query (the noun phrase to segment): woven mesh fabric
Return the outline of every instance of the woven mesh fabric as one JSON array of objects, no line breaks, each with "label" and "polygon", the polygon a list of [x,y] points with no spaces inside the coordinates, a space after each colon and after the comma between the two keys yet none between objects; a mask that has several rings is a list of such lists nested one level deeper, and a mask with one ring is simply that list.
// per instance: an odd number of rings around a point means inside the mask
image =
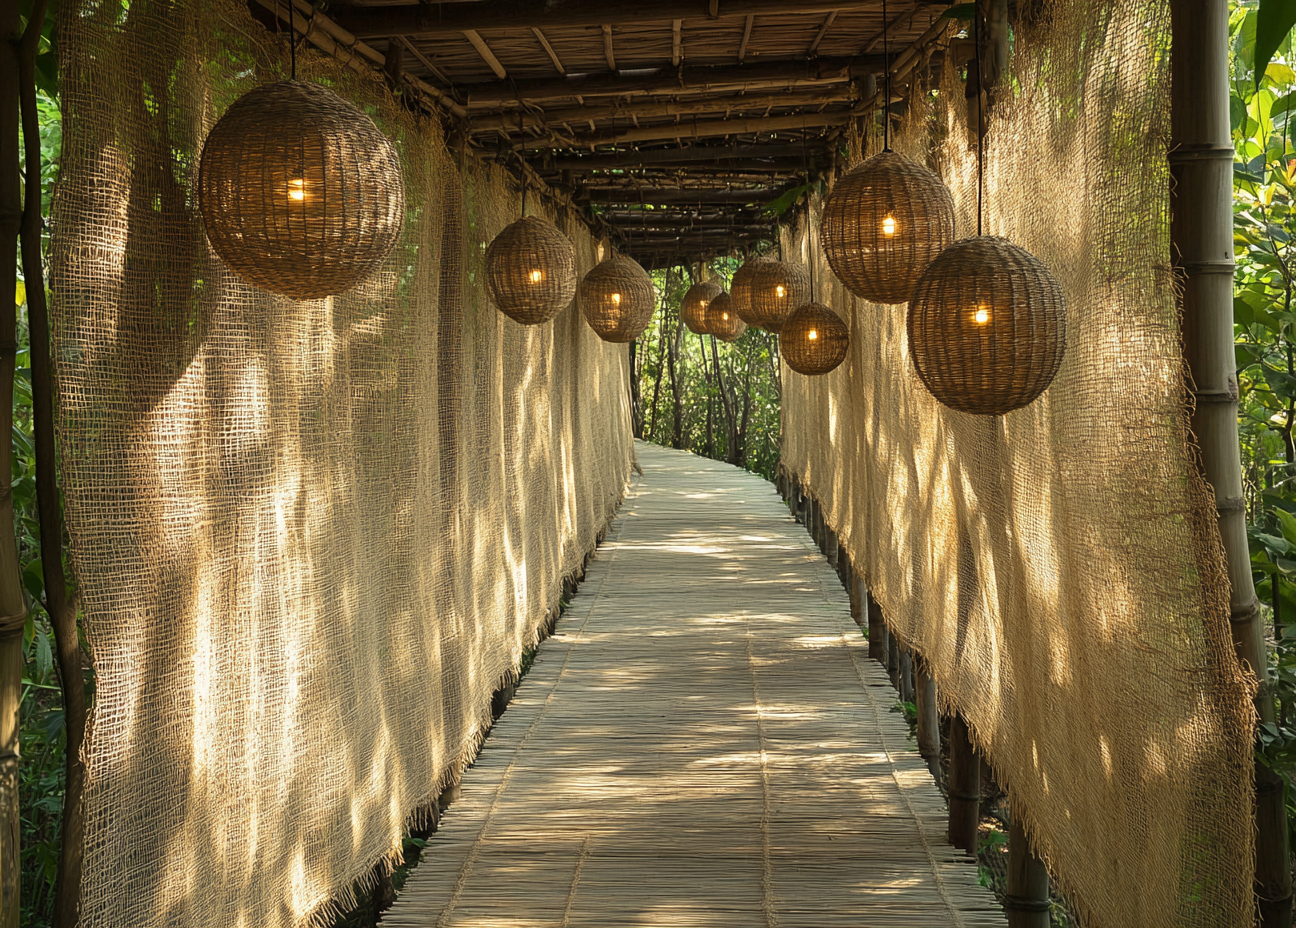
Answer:
[{"label": "woven mesh fabric", "polygon": [[[921,386],[906,343],[906,306],[878,306],[854,299],[807,240],[804,226],[785,237],[785,253],[814,260],[818,296],[852,321],[852,348],[842,367],[822,378],[783,375],[783,465],[809,485],[896,634],[926,657],[947,707],[962,711],[1051,870],[1088,927],[1247,925],[1252,921],[1252,711],[1228,632],[1227,584],[1211,494],[1193,465],[1169,251],[1167,146],[1169,137],[1169,14],[1165,0],[1061,0],[1045,5],[1043,22],[1017,30],[1011,74],[1001,78],[986,143],[986,234],[1003,235],[1045,261],[1061,283],[1068,310],[1068,348],[1057,378],[1038,402],[998,419],[947,411]],[[969,148],[962,83],[946,71],[937,104],[921,95],[895,147],[936,169],[951,187],[958,208],[957,237],[976,234],[976,156]]]},{"label": "woven mesh fabric", "polygon": [[[522,327],[500,315],[482,291],[484,246],[517,215],[520,192],[503,173],[450,155],[434,122],[417,120],[377,82],[315,55],[299,54],[298,78],[324,82],[368,113],[396,145],[406,180],[406,217],[400,243],[374,276],[335,299],[298,303],[254,289],[222,265],[205,241],[195,197],[196,155],[206,132],[233,99],[259,83],[282,77],[288,50],[235,0],[133,0],[127,12],[115,2],[67,4],[60,11],[65,133],[52,260],[63,465],[71,553],[98,676],[87,776],[84,926],[296,926],[324,917],[376,863],[400,854],[402,825],[458,773],[488,724],[491,692],[514,670],[560,597],[561,577],[578,566],[619,501],[633,454],[626,401],[627,349],[602,343],[571,306],[545,327]],[[580,271],[596,264],[595,244],[578,221],[549,215],[574,241]]]}]

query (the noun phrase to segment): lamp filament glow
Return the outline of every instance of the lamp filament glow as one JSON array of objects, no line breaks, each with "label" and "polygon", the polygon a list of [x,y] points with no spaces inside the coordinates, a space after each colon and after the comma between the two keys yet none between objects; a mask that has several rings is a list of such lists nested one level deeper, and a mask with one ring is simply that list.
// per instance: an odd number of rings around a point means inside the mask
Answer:
[{"label": "lamp filament glow", "polygon": [[532,284],[540,284],[543,278],[543,272],[539,269],[534,269],[530,271],[529,278]]},{"label": "lamp filament glow", "polygon": [[300,178],[290,179],[288,185],[288,196],[291,200],[298,201],[302,201],[306,198],[305,187],[305,180]]},{"label": "lamp filament glow", "polygon": [[882,221],[882,231],[885,237],[893,237],[897,230],[896,220],[889,213]]},{"label": "lamp filament glow", "polygon": [[621,293],[612,293],[611,296],[611,300],[613,304],[619,306],[621,302]]},{"label": "lamp filament glow", "polygon": [[817,340],[818,334],[816,329],[810,329],[807,336],[808,340]]},{"label": "lamp filament glow", "polygon": [[781,285],[776,285],[775,292],[777,298],[781,299],[785,297],[786,293],[785,287]]},{"label": "lamp filament glow", "polygon": [[984,325],[988,322],[990,317],[988,309],[983,306],[977,309],[974,315],[975,322],[979,325]]}]

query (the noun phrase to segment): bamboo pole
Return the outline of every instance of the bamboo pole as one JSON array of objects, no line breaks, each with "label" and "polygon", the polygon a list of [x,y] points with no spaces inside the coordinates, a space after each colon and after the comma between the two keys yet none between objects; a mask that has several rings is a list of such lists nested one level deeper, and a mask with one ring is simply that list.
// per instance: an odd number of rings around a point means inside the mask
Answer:
[{"label": "bamboo pole", "polygon": [[948,790],[949,804],[949,839],[951,844],[970,853],[975,854],[979,817],[980,789],[980,760],[975,753],[970,740],[966,723],[961,715],[955,714],[951,721],[951,733]]},{"label": "bamboo pole", "polygon": [[912,652],[908,648],[902,647],[899,650],[898,685],[901,701],[908,703],[916,703],[915,685],[914,681]]},{"label": "bamboo pole", "polygon": [[[1183,345],[1195,403],[1190,427],[1198,442],[1202,472],[1215,491],[1219,529],[1231,582],[1230,613],[1234,650],[1240,662],[1259,679],[1254,706],[1259,720],[1272,723],[1274,711],[1263,626],[1253,585],[1246,531],[1237,424],[1238,395],[1233,328],[1232,147],[1228,88],[1229,6],[1227,0],[1172,0],[1171,197],[1171,253],[1180,286]],[[1256,763],[1255,853],[1258,923],[1269,928],[1288,928],[1292,919],[1292,892],[1284,784],[1269,766]]]},{"label": "bamboo pole", "polygon": [[887,660],[886,664],[891,685],[900,693],[902,689],[900,675],[901,669],[899,640],[893,635],[888,634]]},{"label": "bamboo pole", "polygon": [[917,734],[918,750],[935,777],[939,778],[940,758],[940,733],[935,681],[928,671],[925,660],[920,655],[914,654],[915,698],[917,713]]},{"label": "bamboo pole", "polygon": [[880,607],[870,592],[866,588],[867,613],[869,652],[870,657],[886,667],[888,647],[887,642],[888,634]]},{"label": "bamboo pole", "polygon": [[835,530],[825,523],[824,538],[824,553],[829,564],[835,569],[837,568],[839,555],[839,544],[837,534]]},{"label": "bamboo pole", "polygon": [[1050,928],[1051,923],[1049,905],[1050,893],[1048,872],[1044,864],[1032,851],[1020,816],[1014,814],[1010,820],[1006,893],[1003,901],[1009,928]]},{"label": "bamboo pole", "polygon": [[850,601],[852,618],[856,624],[862,628],[867,630],[867,594],[862,577],[856,572],[852,570],[850,586]]},{"label": "bamboo pole", "polygon": [[[22,633],[26,616],[19,569],[11,483],[11,442],[0,440],[0,928],[18,928],[20,921],[19,843],[21,830],[18,792],[20,753],[19,736],[22,665]],[[17,352],[16,256],[22,209],[19,162],[19,51],[22,34],[18,0],[0,0],[0,88],[7,88],[0,93],[0,435],[8,436],[12,429],[13,389]]]},{"label": "bamboo pole", "polygon": [[82,751],[87,715],[82,659],[75,606],[68,598],[62,547],[63,532],[57,478],[52,365],[48,308],[46,304],[42,248],[40,133],[35,80],[35,60],[46,14],[47,0],[35,0],[20,51],[21,120],[25,147],[26,197],[21,236],[24,277],[27,289],[36,461],[36,480],[45,604],[55,635],[63,704],[65,736],[65,783],[61,823],[59,862],[55,891],[53,928],[74,928],[79,919],[84,823],[82,803],[85,773]]}]

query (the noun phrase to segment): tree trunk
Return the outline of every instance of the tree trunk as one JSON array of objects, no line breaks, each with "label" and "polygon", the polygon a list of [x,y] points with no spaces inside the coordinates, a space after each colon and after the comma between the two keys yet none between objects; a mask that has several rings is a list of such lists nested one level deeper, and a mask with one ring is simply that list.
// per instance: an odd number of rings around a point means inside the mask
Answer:
[{"label": "tree trunk", "polygon": [[673,419],[672,426],[671,447],[677,449],[683,449],[683,421],[682,388],[678,366],[683,328],[682,318],[677,318],[668,353],[669,369],[669,378],[673,401]]},{"label": "tree trunk", "polygon": [[[1229,102],[1229,6],[1227,0],[1172,0],[1171,197],[1171,256],[1181,285],[1183,342],[1195,403],[1190,426],[1198,441],[1203,474],[1214,489],[1219,529],[1231,581],[1230,622],[1236,656],[1261,682],[1255,697],[1255,711],[1262,723],[1274,720],[1274,705],[1261,617],[1253,584],[1246,531],[1237,422],[1238,395],[1233,327],[1232,145]],[[1256,887],[1259,923],[1267,928],[1290,927],[1292,896],[1284,783],[1266,763],[1256,763]]]},{"label": "tree trunk", "polygon": [[711,387],[711,374],[706,351],[705,336],[699,334],[700,356],[704,376],[706,407],[706,418],[704,452],[704,457],[715,459],[714,426],[714,405]]},{"label": "tree trunk", "polygon": [[632,430],[635,438],[644,439],[644,412],[642,405],[639,371],[636,364],[638,339],[629,342],[629,388],[632,417]]},{"label": "tree trunk", "polygon": [[17,309],[13,295],[16,291],[17,241],[21,226],[22,204],[19,161],[19,49],[21,33],[20,0],[0,0],[0,89],[0,124],[0,434],[7,438],[0,442],[0,928],[20,928],[20,881],[19,868],[20,811],[18,803],[19,735],[22,665],[22,634],[27,612],[22,592],[13,509],[11,444],[13,391],[17,345]]}]

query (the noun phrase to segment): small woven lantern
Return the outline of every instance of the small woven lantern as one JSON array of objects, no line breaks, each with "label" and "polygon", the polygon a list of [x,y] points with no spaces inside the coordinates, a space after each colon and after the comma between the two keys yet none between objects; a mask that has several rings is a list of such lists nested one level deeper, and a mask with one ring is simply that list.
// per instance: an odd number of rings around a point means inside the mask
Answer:
[{"label": "small woven lantern", "polygon": [[508,225],[491,242],[486,251],[486,276],[489,292],[500,311],[522,325],[537,325],[547,322],[572,302],[577,287],[575,251],[567,237],[550,222],[538,216],[527,216]]},{"label": "small woven lantern", "polygon": [[655,308],[656,294],[648,273],[632,258],[612,254],[586,274],[579,287],[579,299],[582,312],[592,329],[605,341],[619,343],[632,341],[644,331],[651,319]]},{"label": "small woven lantern", "polygon": [[780,333],[779,349],[788,365],[794,370],[804,375],[815,376],[829,373],[841,364],[848,352],[850,343],[849,329],[836,313],[826,305],[814,302],[807,302],[795,310],[785,323]]},{"label": "small woven lantern", "polygon": [[857,296],[876,303],[895,304],[909,300],[916,282],[931,261],[953,242],[954,208],[951,193],[934,173],[893,151],[883,151],[862,163],[840,179],[825,200],[820,227],[820,244],[835,275]]},{"label": "small woven lantern", "polygon": [[705,311],[705,325],[708,333],[725,342],[735,342],[747,330],[747,325],[732,308],[732,300],[730,294],[721,292],[710,302]]},{"label": "small woven lantern", "polygon": [[718,296],[724,292],[720,285],[712,281],[704,281],[693,285],[686,293],[682,301],[680,311],[682,320],[691,333],[702,335],[710,333],[707,327],[707,307]]},{"label": "small woven lantern", "polygon": [[1058,370],[1066,348],[1066,310],[1061,286],[1042,261],[1002,237],[982,236],[959,241],[935,259],[916,285],[907,320],[909,349],[921,380],[938,401],[954,410],[981,415],[1001,415],[1029,404],[1049,386]]},{"label": "small woven lantern", "polygon": [[281,81],[260,86],[235,101],[212,129],[203,145],[198,174],[198,200],[209,240],[220,258],[245,280],[261,288],[299,300],[316,299],[346,291],[373,273],[396,245],[404,220],[404,192],[400,161],[393,146],[369,117],[321,85],[295,81]]},{"label": "small woven lantern", "polygon": [[735,274],[732,287],[735,307],[746,324],[777,333],[793,311],[811,300],[811,285],[809,269],[803,265],[780,261],[767,257],[759,257],[746,262]]}]

